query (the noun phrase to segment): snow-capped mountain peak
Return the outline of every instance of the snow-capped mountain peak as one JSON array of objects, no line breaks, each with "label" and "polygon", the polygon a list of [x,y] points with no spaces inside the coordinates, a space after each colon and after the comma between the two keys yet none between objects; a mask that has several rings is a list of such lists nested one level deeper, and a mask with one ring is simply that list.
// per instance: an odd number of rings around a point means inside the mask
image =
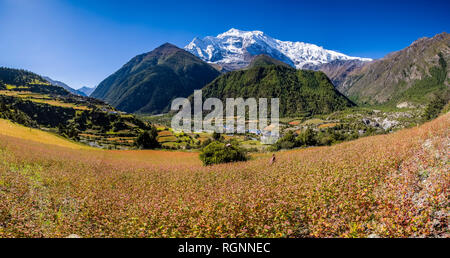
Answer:
[{"label": "snow-capped mountain peak", "polygon": [[223,38],[229,36],[242,37],[257,36],[261,36],[265,34],[261,31],[256,31],[258,30],[252,31],[243,31],[233,28],[231,28],[231,29],[225,32],[218,35],[217,38]]},{"label": "snow-capped mountain peak", "polygon": [[205,61],[218,64],[229,70],[239,69],[247,66],[255,55],[265,54],[299,69],[306,67],[316,66],[338,60],[344,61],[349,60],[371,61],[373,59],[348,56],[332,50],[327,50],[322,47],[312,44],[301,42],[282,41],[271,37],[260,31],[244,31],[233,28],[215,37],[209,36],[202,39],[197,37],[189,44],[184,48],[188,51]]}]

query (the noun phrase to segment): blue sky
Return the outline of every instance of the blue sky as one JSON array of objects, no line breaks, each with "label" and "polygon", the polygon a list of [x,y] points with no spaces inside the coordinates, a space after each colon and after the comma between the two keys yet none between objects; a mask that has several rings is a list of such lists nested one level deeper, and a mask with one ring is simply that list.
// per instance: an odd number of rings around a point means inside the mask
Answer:
[{"label": "blue sky", "polygon": [[233,27],[242,30],[260,30],[271,36],[282,40],[301,41],[315,44],[349,55],[376,58],[380,58],[390,52],[402,49],[418,38],[426,36],[430,37],[443,31],[450,32],[450,1],[446,0],[409,1],[401,0],[354,1],[348,0],[332,1],[318,0],[312,1],[264,0],[190,1],[164,0],[155,1],[73,0],[0,0],[0,66],[26,69],[62,81],[75,88],[85,85],[94,86],[118,69],[135,55],[150,51],[167,41],[183,48],[196,36],[217,35]]}]

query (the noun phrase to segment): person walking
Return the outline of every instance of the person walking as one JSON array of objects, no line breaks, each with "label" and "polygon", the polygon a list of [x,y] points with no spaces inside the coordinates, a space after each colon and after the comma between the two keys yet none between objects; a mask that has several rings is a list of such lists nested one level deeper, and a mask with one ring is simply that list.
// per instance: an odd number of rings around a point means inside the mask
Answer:
[{"label": "person walking", "polygon": [[272,165],[276,160],[275,154],[273,154],[270,160],[269,165]]}]

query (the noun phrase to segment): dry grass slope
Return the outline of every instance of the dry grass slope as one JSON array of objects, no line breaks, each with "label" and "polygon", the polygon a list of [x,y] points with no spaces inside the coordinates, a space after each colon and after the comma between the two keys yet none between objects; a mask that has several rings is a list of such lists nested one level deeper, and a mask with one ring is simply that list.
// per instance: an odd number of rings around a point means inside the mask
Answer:
[{"label": "dry grass slope", "polygon": [[62,137],[36,129],[31,128],[22,126],[12,122],[8,120],[0,119],[0,135],[5,136],[9,136],[22,139],[24,140],[31,141],[64,147],[75,149],[93,149],[81,144],[74,142],[68,140]]},{"label": "dry grass slope", "polygon": [[268,159],[258,159],[247,162],[203,167],[194,153],[150,151],[114,151],[82,150],[63,145],[53,146],[34,141],[28,137],[0,133],[0,237],[60,237],[75,234],[85,237],[365,237],[375,234],[382,237],[435,236],[448,237],[448,193],[450,181],[448,156],[450,113],[420,127],[404,130],[393,134],[370,137],[329,147],[280,152],[274,165],[268,167]]}]

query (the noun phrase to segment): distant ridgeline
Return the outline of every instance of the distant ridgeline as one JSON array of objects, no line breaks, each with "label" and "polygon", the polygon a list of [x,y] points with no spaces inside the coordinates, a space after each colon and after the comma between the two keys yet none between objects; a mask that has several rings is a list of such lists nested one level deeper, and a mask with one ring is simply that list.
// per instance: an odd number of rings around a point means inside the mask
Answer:
[{"label": "distant ridgeline", "polygon": [[431,38],[422,38],[417,40],[405,49],[388,54],[386,57],[361,65],[342,77],[340,73],[335,73],[331,70],[325,71],[331,79],[337,81],[336,86],[338,90],[358,103],[363,104],[385,104],[396,105],[405,101],[417,104],[421,104],[428,103],[436,95],[447,96],[450,88],[450,80],[448,76],[450,69],[450,34],[444,32]]},{"label": "distant ridgeline", "polygon": [[150,128],[150,124],[143,122],[132,115],[122,113],[101,101],[91,98],[74,95],[60,87],[52,85],[40,76],[28,71],[6,68],[0,68],[0,118],[8,119],[26,126],[49,130],[68,138],[85,142],[90,142],[101,147],[122,147],[131,146],[135,137],[141,132]]}]

